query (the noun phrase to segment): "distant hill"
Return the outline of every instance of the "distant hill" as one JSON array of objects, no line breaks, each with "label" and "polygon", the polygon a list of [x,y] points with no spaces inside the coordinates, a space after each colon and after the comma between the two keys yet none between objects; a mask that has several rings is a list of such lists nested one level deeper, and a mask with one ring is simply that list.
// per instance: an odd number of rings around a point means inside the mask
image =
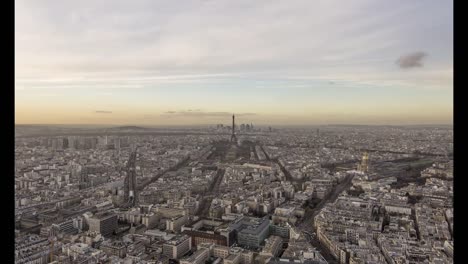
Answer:
[{"label": "distant hill", "polygon": [[151,130],[151,129],[143,127],[135,126],[118,126],[120,127],[115,127],[106,129],[106,131],[114,131],[116,132],[121,131],[144,131]]}]

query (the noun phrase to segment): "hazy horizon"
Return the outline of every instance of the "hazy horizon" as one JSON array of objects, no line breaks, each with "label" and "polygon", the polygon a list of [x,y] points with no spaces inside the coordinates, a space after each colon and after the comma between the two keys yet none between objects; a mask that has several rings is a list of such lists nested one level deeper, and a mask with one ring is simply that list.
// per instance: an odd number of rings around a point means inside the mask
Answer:
[{"label": "hazy horizon", "polygon": [[[227,123],[199,124],[179,124],[173,125],[151,124],[92,124],[88,124],[82,123],[84,124],[15,124],[15,126],[45,126],[54,127],[52,126],[61,127],[80,127],[78,126],[87,127],[101,127],[106,128],[125,127],[129,127],[133,126],[146,128],[173,127],[204,127],[215,126],[221,124],[228,126],[231,125]],[[453,124],[388,124],[380,124],[382,125],[374,124],[356,124],[334,123],[328,124],[302,124],[280,125],[282,124],[270,125],[254,124],[254,126],[261,127],[316,127],[349,126],[353,126],[357,127],[364,126],[374,126],[407,127],[412,127],[425,126],[429,127],[446,126],[453,126]],[[236,123],[236,126],[242,124],[242,123]]]},{"label": "hazy horizon", "polygon": [[132,2],[119,0],[106,2],[15,1],[15,124],[19,124],[178,126],[229,124],[232,113],[236,114],[237,123],[251,123],[268,126],[308,126],[332,124],[359,125],[453,125],[453,1],[386,1],[382,0],[332,1],[182,1],[176,3],[164,1],[144,1]]}]

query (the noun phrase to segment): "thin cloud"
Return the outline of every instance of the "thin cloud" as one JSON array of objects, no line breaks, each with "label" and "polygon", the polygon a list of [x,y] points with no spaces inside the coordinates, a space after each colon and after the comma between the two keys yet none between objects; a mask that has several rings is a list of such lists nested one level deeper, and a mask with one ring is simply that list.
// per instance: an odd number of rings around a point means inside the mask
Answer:
[{"label": "thin cloud", "polygon": [[[167,111],[162,114],[162,116],[171,117],[228,117],[232,115],[233,113],[229,112],[210,112],[202,111],[199,109],[194,109],[196,110],[188,109],[190,110],[176,111]],[[256,113],[234,113],[237,116],[251,116],[256,115]]]},{"label": "thin cloud", "polygon": [[102,114],[111,114],[112,112],[113,111],[101,110],[96,110],[95,113]]},{"label": "thin cloud", "polygon": [[404,69],[409,68],[419,67],[423,67],[423,63],[422,60],[428,55],[424,52],[419,51],[417,52],[416,52],[401,56],[396,62],[399,67]]},{"label": "thin cloud", "polygon": [[255,113],[241,113],[237,114],[235,113],[236,116],[249,116],[258,115]]}]

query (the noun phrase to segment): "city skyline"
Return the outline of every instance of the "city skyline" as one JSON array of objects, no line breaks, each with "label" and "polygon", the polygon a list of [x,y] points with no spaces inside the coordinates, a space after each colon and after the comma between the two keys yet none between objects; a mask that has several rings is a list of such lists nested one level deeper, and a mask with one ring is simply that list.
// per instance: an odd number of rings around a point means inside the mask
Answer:
[{"label": "city skyline", "polygon": [[75,124],[198,125],[226,123],[234,112],[241,122],[268,125],[370,124],[380,125],[451,124],[453,116],[453,3],[436,1],[355,1],[351,2],[325,1],[264,2],[232,1],[186,1],[177,4],[155,1],[143,1],[136,3],[113,1],[111,6],[105,3],[37,2],[17,1],[15,12],[15,124]]},{"label": "city skyline", "polygon": [[14,260],[16,264],[72,264],[77,263],[98,264],[321,264],[454,263],[454,197],[453,54],[453,2],[430,0],[334,0],[250,1],[246,0],[36,1],[17,0],[15,4],[15,94],[14,167],[7,177],[14,179]]}]

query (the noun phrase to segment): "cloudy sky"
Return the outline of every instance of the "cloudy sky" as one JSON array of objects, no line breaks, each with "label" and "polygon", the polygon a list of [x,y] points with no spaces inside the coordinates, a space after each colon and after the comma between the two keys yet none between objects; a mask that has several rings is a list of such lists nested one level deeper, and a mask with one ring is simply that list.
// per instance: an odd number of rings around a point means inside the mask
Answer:
[{"label": "cloudy sky", "polygon": [[359,124],[447,124],[452,122],[453,93],[453,5],[451,1],[429,0],[355,0],[351,1],[329,0],[253,1],[249,0],[133,1],[63,1],[59,0],[23,1],[15,1],[15,103],[17,124],[45,123],[50,124],[128,124],[157,125],[229,123],[229,115],[235,112],[241,121],[267,125],[284,124],[319,124],[336,123]]}]

